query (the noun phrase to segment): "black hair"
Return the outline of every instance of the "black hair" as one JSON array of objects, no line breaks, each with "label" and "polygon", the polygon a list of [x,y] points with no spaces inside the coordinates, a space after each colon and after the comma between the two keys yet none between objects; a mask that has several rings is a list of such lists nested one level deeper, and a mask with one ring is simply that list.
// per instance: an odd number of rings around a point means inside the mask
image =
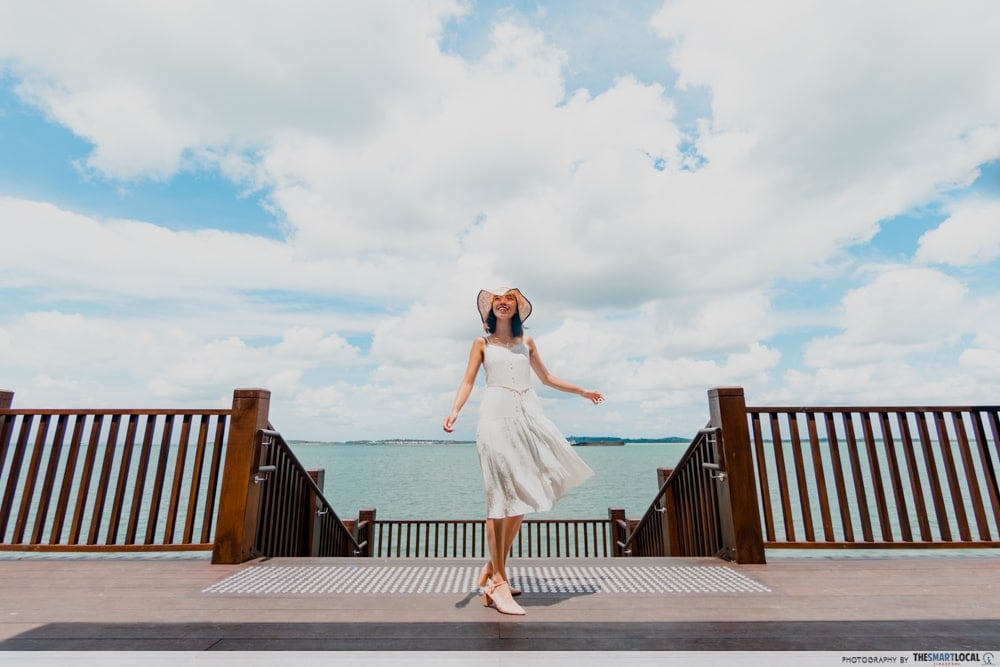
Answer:
[{"label": "black hair", "polygon": [[[523,327],[519,313],[515,312],[511,320],[511,325],[512,335],[515,337],[519,337],[523,336]],[[495,314],[491,311],[487,316],[486,323],[487,329],[490,334],[495,333],[497,321]]]}]

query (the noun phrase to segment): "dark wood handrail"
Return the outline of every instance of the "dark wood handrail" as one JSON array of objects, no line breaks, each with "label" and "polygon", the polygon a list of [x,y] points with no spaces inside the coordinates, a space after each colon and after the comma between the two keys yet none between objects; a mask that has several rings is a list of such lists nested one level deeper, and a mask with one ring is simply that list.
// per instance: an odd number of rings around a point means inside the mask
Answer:
[{"label": "dark wood handrail", "polygon": [[746,408],[755,461],[765,545],[770,548],[883,548],[1000,547],[1000,491],[997,480],[1000,469],[1000,407],[993,405],[976,406],[767,406]]},{"label": "dark wood handrail", "polygon": [[670,473],[662,483],[648,508],[634,527],[630,529],[629,522],[619,519],[613,527],[617,534],[616,545],[621,556],[716,556],[722,551],[719,509],[712,486],[713,477],[724,473],[717,462],[716,441],[721,429],[711,425],[699,431]]},{"label": "dark wood handrail", "polygon": [[0,408],[0,550],[69,551],[98,551],[211,550],[215,515],[227,428],[231,410],[134,409],[14,409]]},{"label": "dark wood handrail", "polygon": [[[324,496],[322,490],[304,468],[279,432],[261,428],[257,433],[258,465],[251,482],[262,486],[255,547],[260,555],[269,557],[286,556],[367,556],[367,539],[359,542],[342,521]],[[362,524],[357,528],[363,532],[367,527]]]}]

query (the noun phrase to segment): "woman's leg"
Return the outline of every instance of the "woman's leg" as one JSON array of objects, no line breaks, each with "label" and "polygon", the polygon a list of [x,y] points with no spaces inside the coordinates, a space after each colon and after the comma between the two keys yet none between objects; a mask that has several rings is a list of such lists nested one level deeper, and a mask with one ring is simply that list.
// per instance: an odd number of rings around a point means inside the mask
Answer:
[{"label": "woman's leg", "polygon": [[508,580],[506,569],[506,562],[514,541],[519,531],[523,519],[523,515],[503,518],[504,526],[503,568],[502,572],[504,581]]},{"label": "woman's leg", "polygon": [[490,519],[487,523],[487,537],[489,541],[493,568],[493,581],[497,583],[508,580],[506,569],[506,561],[514,540],[518,533],[523,519],[522,515],[498,519]]},{"label": "woman's leg", "polygon": [[512,598],[512,592],[507,581],[505,567],[507,554],[520,525],[522,517],[507,517],[500,519],[487,519],[487,541],[489,545],[492,571],[492,576],[484,592],[483,601],[484,605],[491,601],[500,613],[523,615],[524,611]]},{"label": "woman's leg", "polygon": [[[497,570],[493,558],[493,554],[503,554],[500,558],[504,564],[502,576],[506,579],[505,563],[512,547],[514,540],[518,534],[523,516],[500,519],[486,519],[486,542],[491,557],[482,568],[477,584],[481,587],[485,587],[487,583],[493,580],[493,575]],[[496,528],[497,522],[502,523],[503,543],[496,538]],[[519,595],[522,590],[511,587],[512,595]]]},{"label": "woman's leg", "polygon": [[486,521],[486,535],[491,567],[490,568],[490,579],[496,581],[496,573],[503,571],[502,570],[504,558],[503,519],[494,519],[488,518]]}]

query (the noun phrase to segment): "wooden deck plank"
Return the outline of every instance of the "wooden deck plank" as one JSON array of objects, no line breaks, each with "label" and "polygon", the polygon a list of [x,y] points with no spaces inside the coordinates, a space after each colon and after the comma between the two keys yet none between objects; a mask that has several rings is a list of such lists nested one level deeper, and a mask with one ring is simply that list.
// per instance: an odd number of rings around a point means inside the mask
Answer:
[{"label": "wooden deck plank", "polygon": [[487,650],[927,650],[1000,646],[1000,557],[923,557],[862,559],[782,558],[765,565],[737,565],[712,559],[514,560],[510,565],[514,577],[518,566],[573,566],[599,564],[613,569],[654,565],[725,566],[769,588],[769,593],[526,593],[519,600],[528,615],[513,618],[481,606],[476,594],[208,594],[205,589],[246,568],[294,564],[388,567],[401,564],[470,568],[478,560],[421,560],[277,559],[240,565],[212,565],[205,559],[46,559],[0,560],[0,650]]}]

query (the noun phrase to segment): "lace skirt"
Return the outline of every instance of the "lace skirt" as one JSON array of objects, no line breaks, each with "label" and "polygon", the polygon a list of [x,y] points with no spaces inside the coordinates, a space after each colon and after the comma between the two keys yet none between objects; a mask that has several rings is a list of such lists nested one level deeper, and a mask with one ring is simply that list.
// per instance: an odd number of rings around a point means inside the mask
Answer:
[{"label": "lace skirt", "polygon": [[488,518],[500,518],[550,510],[558,499],[593,475],[593,470],[573,451],[572,447],[555,425],[543,414],[540,401],[533,389],[515,390],[502,387],[487,387],[481,403],[476,441],[484,481]]}]

